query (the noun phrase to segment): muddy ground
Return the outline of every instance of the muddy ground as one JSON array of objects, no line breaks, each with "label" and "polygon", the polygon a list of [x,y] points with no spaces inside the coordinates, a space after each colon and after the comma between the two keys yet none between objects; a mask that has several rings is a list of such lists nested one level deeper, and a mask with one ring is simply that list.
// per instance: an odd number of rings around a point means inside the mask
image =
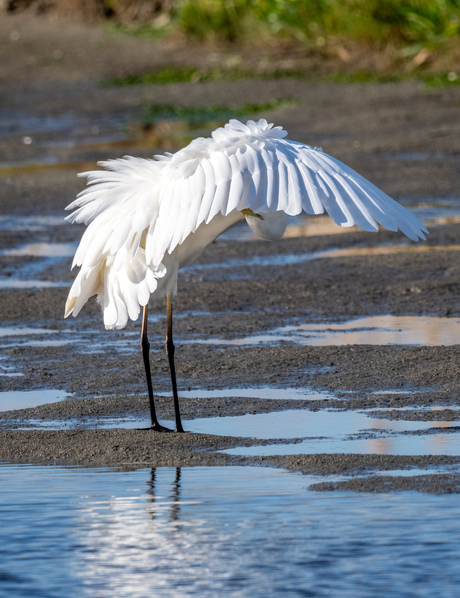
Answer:
[{"label": "muddy ground", "polygon": [[[92,166],[97,160],[131,154],[145,157],[186,144],[186,135],[167,122],[145,132],[141,125],[143,111],[148,104],[180,106],[238,105],[275,99],[296,101],[263,116],[288,130],[290,138],[320,146],[348,164],[407,206],[427,198],[460,202],[460,87],[427,90],[421,83],[342,85],[303,79],[250,80],[142,86],[119,88],[102,85],[116,76],[149,71],[172,64],[213,65],[246,58],[235,50],[213,53],[176,43],[115,37],[102,29],[22,15],[0,19],[0,216],[29,219],[30,227],[5,227],[0,234],[0,251],[30,243],[76,243],[83,230],[72,225],[33,227],[34,218],[60,215],[84,184],[75,174]],[[451,409],[459,403],[459,345],[435,347],[387,346],[299,346],[289,345],[246,347],[200,344],[199,339],[240,338],[282,325],[340,320],[357,316],[393,314],[460,316],[460,266],[457,251],[460,223],[434,224],[426,243],[437,251],[313,260],[292,266],[246,267],[235,280],[217,265],[224,260],[257,255],[295,254],[349,246],[405,243],[401,235],[384,231],[376,235],[359,232],[286,238],[274,243],[217,240],[199,260],[217,267],[183,273],[176,302],[177,370],[180,388],[273,387],[310,387],[335,393],[329,401],[258,399],[180,399],[186,428],[188,419],[290,409],[389,407],[388,417],[410,417],[390,409],[396,406],[443,405],[443,420],[458,418]],[[25,375],[0,377],[1,390],[61,389],[73,394],[70,400],[3,414],[0,420],[0,458],[13,461],[137,465],[208,465],[228,463],[261,463],[325,475],[344,473],[355,476],[349,481],[317,485],[322,490],[345,489],[371,491],[410,489],[432,492],[458,492],[460,487],[457,473],[397,478],[361,477],[374,471],[456,465],[460,459],[449,457],[406,457],[378,455],[299,455],[290,457],[238,458],[214,452],[218,449],[251,444],[252,440],[196,434],[159,434],[138,430],[90,430],[91,418],[147,414],[142,365],[138,347],[139,322],[129,324],[124,332],[104,332],[98,307],[91,301],[76,320],[64,321],[62,315],[68,287],[0,289],[0,317],[4,327],[27,326],[52,330],[57,346],[2,345],[2,365]],[[28,266],[41,281],[72,281],[71,258],[57,260],[37,273],[35,257],[0,257],[0,277],[19,280]],[[164,305],[152,300],[151,355],[156,390],[169,390],[167,363],[163,351]],[[74,417],[82,430],[16,430],[42,418],[61,421]],[[157,399],[160,417],[173,418],[171,399]],[[392,395],[370,393],[390,389],[411,392]],[[101,349],[88,353],[93,343],[104,343]],[[415,417],[430,419],[430,414],[420,410]],[[249,56],[248,65],[259,57]]]}]

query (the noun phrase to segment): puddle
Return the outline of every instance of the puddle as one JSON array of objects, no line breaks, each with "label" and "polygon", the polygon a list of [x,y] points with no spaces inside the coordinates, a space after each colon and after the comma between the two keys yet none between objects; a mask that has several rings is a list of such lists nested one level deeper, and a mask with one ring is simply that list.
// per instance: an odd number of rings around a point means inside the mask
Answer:
[{"label": "puddle", "polygon": [[425,199],[417,201],[409,200],[405,200],[401,202],[404,206],[417,216],[426,226],[430,227],[444,224],[453,223],[460,221],[460,198],[446,197],[448,198]]},{"label": "puddle", "polygon": [[[384,419],[372,410],[362,411],[321,410],[317,411],[299,410],[286,411],[229,417],[200,418],[184,422],[185,429],[190,432],[267,440],[276,439],[296,439],[295,443],[279,443],[262,446],[238,447],[222,451],[228,454],[242,456],[259,456],[305,454],[345,454],[444,455],[460,456],[460,421],[420,421]],[[137,428],[148,427],[149,419],[130,419],[104,418],[95,422],[85,422],[85,426],[104,428]],[[41,428],[52,429],[82,426],[76,422],[41,422],[37,420],[28,423]],[[165,421],[164,426],[173,427],[173,421]]]},{"label": "puddle", "polygon": [[[24,346],[31,347],[56,347],[68,345],[72,345],[77,352],[82,353],[104,353],[108,351],[114,351],[118,353],[135,353],[137,345],[133,342],[133,337],[139,337],[141,332],[135,331],[124,331],[121,333],[111,333],[104,330],[88,329],[89,330],[70,329],[56,330],[20,328],[0,328],[0,338],[5,340],[0,347]],[[41,335],[46,335],[50,333],[57,333],[57,338],[47,339],[35,338]],[[152,347],[151,351],[160,350]]]},{"label": "puddle", "polygon": [[9,263],[9,275],[0,278],[0,289],[5,289],[69,287],[71,286],[71,281],[51,281],[41,279],[42,273],[46,270],[54,266],[64,259],[72,257],[76,250],[77,244],[71,243],[33,243],[6,249],[0,251],[0,256],[7,257],[32,257],[37,259],[23,263]]},{"label": "puddle", "polygon": [[39,115],[19,110],[3,109],[0,112],[0,134],[4,137],[10,135],[40,136],[58,134],[62,137],[73,138],[84,137],[90,135],[96,137],[103,131],[119,131],[124,124],[126,118],[122,116],[98,116],[97,125],[92,123],[85,117],[72,112],[58,115]]},{"label": "puddle", "polygon": [[447,427],[458,425],[459,422],[432,422],[378,419],[377,417],[369,417],[364,411],[321,410],[317,411],[310,411],[302,409],[268,413],[248,414],[242,416],[207,418],[197,419],[187,422],[187,429],[194,432],[209,434],[229,435],[235,437],[245,437],[268,440],[278,438],[286,439],[310,437],[315,442],[330,439],[337,443],[343,443],[352,436],[367,434],[400,434],[406,432],[423,431],[443,424]]},{"label": "puddle", "polygon": [[345,441],[329,439],[316,439],[312,441],[304,441],[292,444],[279,444],[273,445],[235,448],[222,451],[228,454],[238,456],[274,456],[304,454],[374,454],[407,456],[440,455],[460,456],[460,439],[457,434],[450,433],[442,434],[432,433],[434,434],[392,437],[386,437],[371,439],[352,439]]},{"label": "puddle", "polygon": [[10,370],[12,369],[6,368],[5,367],[5,371],[1,372],[0,371],[0,376],[5,377],[20,377],[24,376],[24,374],[19,372],[14,372]]},{"label": "puddle", "polygon": [[370,247],[355,247],[343,248],[335,250],[333,249],[326,252],[320,257],[334,258],[359,256],[388,255],[406,253],[427,253],[443,251],[460,251],[460,245],[454,245],[449,245],[386,245]]},{"label": "puddle", "polygon": [[58,332],[57,330],[53,330],[42,328],[31,328],[23,327],[25,328],[15,327],[0,327],[0,338],[6,337],[17,336],[41,335],[46,334],[54,334]]},{"label": "puddle", "polygon": [[74,131],[76,127],[81,120],[75,115],[69,115],[50,116],[52,115],[40,116],[34,115],[27,112],[1,109],[0,114],[0,132],[3,136],[14,134],[21,134],[54,133]]},{"label": "puddle", "polygon": [[376,390],[369,392],[369,394],[374,395],[408,395],[413,393],[414,392],[420,393],[425,391],[420,389],[406,390],[397,390],[399,389],[392,390],[388,389],[390,390]]},{"label": "puddle", "polygon": [[[68,345],[74,345],[75,343],[74,339],[68,338],[69,339],[51,340],[31,340],[16,344],[21,345],[26,345],[29,347],[58,347]],[[9,345],[0,345],[0,347],[4,347]],[[107,349],[106,345],[104,349]]]},{"label": "puddle", "polygon": [[28,244],[23,246],[0,251],[0,256],[15,256],[19,257],[23,256],[44,257],[52,257],[56,258],[67,257],[73,257],[78,245],[73,243],[37,243],[35,244]]},{"label": "puddle", "polygon": [[[260,388],[231,388],[208,390],[188,390],[180,391],[180,396],[186,398],[254,398],[280,400],[335,400],[338,398],[330,394],[319,392],[312,389],[298,388],[283,388],[279,389],[275,388],[264,387]],[[172,393],[155,393],[159,396],[166,397],[170,397]]]},{"label": "puddle", "polygon": [[42,288],[55,288],[70,287],[71,283],[63,281],[30,280],[0,279],[0,290],[13,289],[19,289]]},{"label": "puddle", "polygon": [[[438,454],[460,456],[460,421],[423,421],[384,419],[372,412],[332,410],[289,410],[285,411],[225,417],[199,418],[183,422],[187,432],[267,440],[284,439],[295,439],[294,443],[279,443],[262,446],[238,447],[224,451],[228,454],[243,456],[258,456],[304,454],[336,454],[343,453],[413,455]],[[149,427],[150,420],[146,418],[117,417],[92,419],[88,418],[81,420],[47,420],[29,419],[25,427],[22,421],[19,429],[44,429],[49,430],[91,428],[105,429],[116,428],[132,429]],[[161,421],[166,427],[174,428],[173,421]]]},{"label": "puddle", "polygon": [[66,399],[71,395],[66,392],[58,390],[36,390],[32,391],[16,391],[0,392],[0,412],[21,409],[31,408],[50,403],[58,402]]},{"label": "puddle", "polygon": [[[422,406],[412,406],[396,407],[392,406],[382,407],[375,407],[371,408],[367,411],[368,413],[382,411],[407,411],[426,412],[441,411],[445,410],[454,411],[460,411],[460,406],[454,405],[435,405],[437,406],[430,405],[428,406],[424,405]],[[370,393],[373,394],[385,394],[379,392],[377,393]]]},{"label": "puddle", "polygon": [[[239,447],[222,451],[228,454],[243,456],[257,456],[307,454],[350,454],[439,455],[460,455],[460,434],[457,428],[460,422],[388,420],[370,416],[361,411],[333,411],[325,410],[314,412],[298,410],[231,417],[195,420],[186,423],[186,429],[194,432],[218,434],[262,439],[287,438],[304,439],[294,443],[247,447]],[[422,433],[431,429],[437,429],[431,433]],[[446,432],[440,432],[438,428],[444,428]],[[420,431],[420,435],[409,433]]]},{"label": "puddle", "polygon": [[[0,328],[1,347],[25,346],[30,347],[56,347],[68,345],[72,345],[75,351],[84,354],[112,352],[131,354],[135,354],[139,349],[138,339],[140,338],[140,329],[116,331],[109,331],[93,328],[81,329],[76,325],[75,327],[53,330],[38,328],[31,328],[11,327]],[[151,347],[151,352],[164,352],[164,346],[161,340]],[[163,315],[149,314],[149,323],[164,319]],[[50,334],[57,335],[52,338],[48,338]]]},{"label": "puddle", "polygon": [[[0,327],[0,338],[2,342],[1,347],[7,347],[24,345],[31,346],[62,346],[72,344],[78,353],[104,353],[108,351],[135,354],[139,349],[140,328],[138,322],[132,325],[132,329],[127,328],[120,331],[105,331],[101,322],[101,328],[82,328],[70,319],[71,328],[55,329],[24,327]],[[175,316],[177,320],[186,319],[192,316],[203,317],[210,316],[209,312],[193,311],[180,312]],[[163,332],[158,337],[158,329],[150,351],[164,353]],[[163,324],[166,319],[165,313],[149,313],[149,323],[154,325],[159,323]],[[50,333],[57,336],[53,338],[36,338],[42,336],[48,337]],[[69,286],[69,283],[59,283],[55,286]],[[21,284],[35,281],[16,281]],[[245,391],[239,388],[240,393]],[[297,389],[292,389],[293,394]]]},{"label": "puddle", "polygon": [[262,335],[257,335],[234,339],[203,339],[198,342],[206,344],[245,346],[268,344],[278,344],[284,342],[298,345],[321,346],[343,346],[360,344],[379,345],[402,345],[443,346],[460,344],[460,318],[453,318],[429,316],[394,316],[388,315],[359,318],[343,323],[307,324],[275,328],[267,331]]},{"label": "puddle", "polygon": [[64,214],[51,214],[46,216],[37,216],[39,215],[25,216],[0,215],[0,230],[17,231],[42,231],[52,227],[65,225],[69,225],[64,219]]},{"label": "puddle", "polygon": [[[310,216],[301,215],[288,218],[288,224],[284,238],[294,237],[315,236],[355,233],[361,230],[354,227],[341,227],[337,225],[327,216]],[[448,198],[437,201],[423,201],[419,203],[401,202],[427,225],[441,224],[460,220],[460,199],[452,198]],[[21,231],[42,231],[49,227],[62,226],[71,226],[64,220],[65,214],[57,213],[44,216],[34,215],[28,216],[0,215],[0,230]],[[258,238],[244,221],[220,235],[219,240],[232,241],[241,241],[258,240]],[[7,162],[4,167],[15,166]],[[27,166],[22,163],[16,167]]]},{"label": "puddle", "polygon": [[417,476],[421,476],[436,475],[440,473],[449,473],[450,471],[447,467],[443,467],[439,469],[425,469],[415,468],[395,470],[391,470],[373,471],[372,476],[385,477],[389,476],[394,477],[403,477],[408,478]]},{"label": "puddle", "polygon": [[[14,367],[6,363],[0,363],[0,377],[21,377],[25,375],[21,372],[17,372],[12,368]],[[7,357],[3,356],[0,356],[0,361],[5,361]]]},{"label": "puddle", "polygon": [[290,596],[351,596],[358,598],[381,595],[383,586],[388,595],[409,596],[422,582],[425,595],[439,595],[442,569],[442,595],[455,596],[460,583],[459,560],[460,509],[457,495],[437,496],[409,493],[371,495],[345,492],[324,493],[307,491],[308,485],[318,479],[268,468],[219,467],[145,468],[134,471],[13,465],[0,465],[0,524],[2,528],[0,591],[4,596],[57,596],[61,594],[125,598],[143,598],[153,591],[160,598],[175,596],[197,596],[204,598],[229,595],[244,598]]},{"label": "puddle", "polygon": [[390,245],[386,244],[378,246],[358,246],[343,248],[332,248],[324,251],[308,252],[292,254],[285,253],[248,256],[244,258],[235,258],[220,262],[193,264],[184,268],[184,272],[195,274],[203,271],[216,270],[220,273],[223,268],[239,270],[236,272],[225,274],[226,280],[245,280],[253,277],[248,268],[269,268],[296,265],[319,259],[333,259],[345,257],[354,257],[388,255],[404,253],[426,253],[442,251],[460,251],[460,245],[455,244],[434,246],[430,245]]}]

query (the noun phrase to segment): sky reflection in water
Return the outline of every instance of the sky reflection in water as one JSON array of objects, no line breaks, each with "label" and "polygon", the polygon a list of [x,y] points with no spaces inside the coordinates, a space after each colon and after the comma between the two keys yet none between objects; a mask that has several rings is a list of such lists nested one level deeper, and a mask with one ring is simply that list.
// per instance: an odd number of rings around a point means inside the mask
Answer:
[{"label": "sky reflection in water", "polygon": [[318,479],[264,468],[162,468],[131,471],[5,465],[0,468],[0,522],[4,536],[0,548],[0,594],[7,596],[75,596],[131,598],[185,596],[211,597],[228,595],[240,597],[305,596],[333,596],[358,597],[386,595],[454,596],[460,582],[459,558],[460,508],[456,496],[418,495],[415,502],[412,493],[372,496],[372,501],[367,494],[306,492],[308,485]]}]

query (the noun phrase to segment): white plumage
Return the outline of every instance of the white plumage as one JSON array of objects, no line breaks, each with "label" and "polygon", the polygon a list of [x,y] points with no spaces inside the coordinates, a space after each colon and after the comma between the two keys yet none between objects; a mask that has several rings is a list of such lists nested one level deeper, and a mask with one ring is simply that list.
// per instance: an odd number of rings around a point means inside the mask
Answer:
[{"label": "white plumage", "polygon": [[234,120],[213,132],[211,138],[198,138],[177,153],[158,156],[151,160],[129,157],[99,163],[106,169],[83,173],[88,179],[88,186],[67,209],[74,210],[68,221],[88,224],[72,264],[81,267],[69,293],[64,316],[77,315],[90,296],[95,295],[102,306],[105,328],[123,328],[129,319],[136,320],[143,308],[141,343],[149,396],[152,430],[165,431],[156,418],[150,368],[147,329],[149,297],[153,294],[167,297],[167,324],[166,347],[170,366],[175,412],[176,431],[183,432],[177,390],[172,333],[172,297],[176,289],[179,269],[193,262],[216,237],[245,218],[256,234],[268,240],[280,239],[286,228],[288,215],[328,213],[334,222],[345,227],[355,225],[367,231],[377,231],[380,225],[394,231],[399,229],[413,240],[423,239],[426,229],[414,216],[353,170],[318,149],[285,139],[287,132],[262,120],[244,123]]},{"label": "white plumage", "polygon": [[287,132],[262,120],[244,123],[234,120],[214,131],[211,138],[198,138],[176,153],[157,156],[152,160],[129,157],[99,163],[105,170],[82,173],[90,184],[67,209],[74,210],[68,221],[88,224],[71,266],[82,266],[69,294],[65,315],[77,315],[90,296],[97,295],[103,309],[105,328],[123,328],[129,319],[136,320],[152,294],[171,296],[176,290],[178,270],[196,259],[217,236],[244,218],[255,232],[264,238],[274,239],[283,235],[286,225],[286,215],[322,214],[325,210],[336,224],[346,227],[355,225],[367,231],[377,231],[380,225],[392,231],[400,230],[412,240],[423,239],[427,230],[413,215],[353,170],[319,149],[284,139]]}]

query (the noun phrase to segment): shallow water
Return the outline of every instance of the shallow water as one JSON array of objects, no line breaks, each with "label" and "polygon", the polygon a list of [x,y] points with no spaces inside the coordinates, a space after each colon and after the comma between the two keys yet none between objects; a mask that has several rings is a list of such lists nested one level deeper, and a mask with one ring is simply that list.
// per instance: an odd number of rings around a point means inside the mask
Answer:
[{"label": "shallow water", "polygon": [[[330,393],[322,392],[308,388],[291,388],[287,387],[279,388],[259,387],[261,388],[230,388],[207,390],[203,389],[189,390],[181,390],[180,395],[185,398],[218,398],[227,397],[232,398],[236,397],[247,398],[276,399],[274,400],[321,400],[338,399]],[[165,396],[169,397],[171,393],[161,393],[155,393],[159,396]]]},{"label": "shallow water", "polygon": [[[193,264],[185,268],[185,272],[196,274],[206,270],[208,277],[214,275],[209,271],[216,270],[220,273],[223,268],[235,271],[226,273],[226,279],[246,279],[252,276],[251,267],[260,268],[278,266],[290,266],[318,259],[331,259],[343,257],[382,255],[398,253],[422,253],[428,251],[460,251],[460,245],[435,246],[407,244],[398,243],[371,247],[363,246],[293,254],[281,254],[257,256],[249,256],[243,259],[232,259],[216,263]],[[70,286],[72,281],[55,281],[43,280],[42,273],[60,260],[73,257],[78,243],[62,243],[40,242],[12,247],[1,251],[0,256],[9,257],[29,257],[42,258],[32,262],[16,263],[11,274],[0,278],[0,289],[56,288]],[[334,234],[358,231],[357,227],[345,228],[335,225],[328,216],[308,217],[302,215],[290,218],[285,237],[292,237]],[[426,201],[409,207],[431,226],[460,220],[460,211],[459,202],[454,198],[447,198],[437,203]],[[67,225],[63,214],[51,214],[43,216],[28,216],[0,215],[0,229],[23,231],[42,231],[58,226]],[[233,241],[258,240],[246,223],[242,223],[220,236],[220,240]],[[3,168],[16,171],[71,167],[77,170],[77,164],[55,163],[49,157],[42,163],[10,165]],[[90,167],[86,163],[79,166],[84,170]]]},{"label": "shallow water", "polygon": [[20,336],[18,337],[33,335],[41,335],[52,334],[58,332],[55,330],[42,328],[22,327],[0,327],[0,338],[13,336],[15,337]]},{"label": "shallow water", "polygon": [[[195,419],[187,423],[188,430],[195,432],[264,439],[284,438],[282,439],[308,437],[313,440],[333,438],[335,442],[343,442],[357,435],[368,434],[391,434],[426,430],[443,424],[443,422],[380,419],[375,415],[368,416],[365,411],[343,410],[326,410],[310,411],[302,409],[228,417],[219,417]],[[445,427],[455,427],[460,422],[444,422]]]},{"label": "shallow water", "polygon": [[7,256],[13,256],[20,257],[24,256],[43,257],[72,257],[75,253],[77,246],[75,243],[34,243],[21,246],[0,251],[0,255]]},{"label": "shallow water", "polygon": [[410,456],[439,455],[460,456],[460,435],[458,429],[454,432],[432,433],[421,435],[390,435],[379,438],[351,438],[346,440],[339,438],[315,439],[293,443],[246,447],[237,447],[223,451],[227,454],[241,456],[271,456],[309,454],[372,454]]},{"label": "shallow water", "polygon": [[211,597],[229,595],[237,597],[306,596],[340,596],[353,598],[380,596],[384,587],[386,596],[454,596],[460,583],[459,557],[460,509],[457,496],[433,496],[408,493],[378,495],[308,492],[308,485],[318,479],[266,468],[162,468],[131,471],[0,465],[0,522],[2,533],[0,548],[0,594],[7,596],[40,596],[52,598],[64,595],[130,598],[185,596]]},{"label": "shallow water", "polygon": [[24,375],[22,372],[16,371],[15,365],[8,363],[5,356],[0,356],[0,383],[3,376],[4,377],[20,377]]},{"label": "shallow water", "polygon": [[315,411],[295,410],[281,412],[254,414],[231,417],[194,420],[185,424],[186,429],[194,432],[207,433],[263,439],[305,439],[294,443],[247,447],[239,447],[223,451],[228,454],[248,456],[257,456],[299,454],[334,454],[345,453],[403,455],[460,455],[460,421],[427,421],[389,420],[361,411],[350,411],[327,410]]},{"label": "shallow water", "polygon": [[[43,274],[47,269],[55,267],[63,261],[70,258],[75,252],[77,245],[73,243],[31,243],[29,244],[12,247],[0,251],[0,256],[5,263],[8,257],[14,257],[15,261],[9,264],[9,274],[0,278],[0,289],[37,288],[48,288],[71,287],[71,281],[50,281]],[[22,257],[30,258],[31,257],[35,259],[22,262],[17,259]]]},{"label": "shallow water", "polygon": [[[313,401],[338,399],[330,393],[316,391],[312,389],[286,388],[280,389],[263,387],[261,388],[233,388],[210,390],[185,390],[180,392],[181,398],[253,398],[283,400],[306,400]],[[47,389],[45,390],[15,391],[6,391],[0,392],[0,412],[35,407],[67,399],[72,395],[57,389]],[[8,371],[4,373],[0,372],[0,376],[22,376],[22,373],[12,373]],[[41,427],[55,426],[57,425],[45,420],[41,422]],[[154,396],[170,397],[172,393],[157,392]],[[63,424],[70,424],[71,420]],[[136,419],[136,425],[140,425]],[[62,426],[59,422],[58,428]],[[144,419],[141,424],[144,425]]]},{"label": "shallow water", "polygon": [[0,214],[0,230],[18,231],[22,231],[26,230],[31,232],[47,230],[51,227],[66,225],[67,224],[62,213],[58,213],[42,216],[35,214],[32,216],[20,216],[4,214]]},{"label": "shallow water", "polygon": [[45,404],[64,400],[71,396],[68,392],[57,390],[34,390],[32,391],[12,391],[0,392],[0,412],[12,410],[36,407]]},{"label": "shallow water", "polygon": [[212,338],[202,339],[198,342],[213,344],[245,346],[268,344],[277,344],[284,342],[300,345],[321,346],[338,346],[362,344],[377,345],[412,345],[435,346],[460,344],[460,318],[450,317],[424,316],[399,316],[386,315],[380,316],[357,318],[344,323],[306,324],[286,326],[268,330],[262,335],[255,335],[242,338],[230,339]]},{"label": "shallow water", "polygon": [[233,467],[161,468],[132,471],[3,465],[1,469],[0,519],[3,539],[0,545],[0,593],[6,596],[62,596],[64,589],[67,595],[131,598],[153,596],[380,596],[384,582],[385,595],[454,596],[460,582],[459,558],[460,508],[456,496],[432,496],[409,493],[371,496],[347,493],[325,494],[307,491],[308,485],[318,479],[270,469]]},{"label": "shallow water", "polygon": [[242,258],[233,258],[222,262],[193,264],[183,269],[186,273],[197,274],[206,270],[207,278],[212,277],[213,273],[208,271],[227,269],[236,271],[225,273],[226,280],[242,280],[251,279],[253,275],[249,268],[270,268],[296,265],[319,259],[333,259],[345,257],[361,257],[381,255],[389,255],[405,253],[425,253],[443,251],[455,252],[460,251],[460,245],[431,245],[385,244],[376,246],[358,246],[342,248],[332,248],[322,251],[290,254],[286,253],[258,255],[252,255]]},{"label": "shallow water", "polygon": [[13,278],[7,278],[5,279],[0,279],[0,289],[25,289],[38,288],[36,289],[45,288],[55,288],[70,287],[70,282],[58,281],[36,280],[35,279],[27,280],[17,280]]},{"label": "shallow water", "polygon": [[[460,456],[460,420],[440,421],[428,421],[385,419],[377,410],[313,410],[299,409],[237,416],[198,418],[182,422],[186,431],[191,432],[277,441],[273,444],[234,448],[222,451],[233,455],[256,456],[303,454],[346,454],[439,455]],[[33,428],[51,430],[89,428],[146,428],[150,426],[150,418],[135,418],[129,417],[109,417],[57,420],[30,419],[19,422],[19,429]],[[161,420],[162,424],[174,430],[174,422]]]},{"label": "shallow water", "polygon": [[1,108],[0,113],[0,132],[3,136],[12,135],[18,135],[33,136],[32,141],[47,139],[50,135],[53,139],[55,134],[59,134],[60,139],[64,138],[69,141],[79,139],[83,136],[91,135],[96,141],[102,129],[117,131],[122,126],[124,119],[118,116],[107,115],[103,117],[99,116],[97,126],[83,116],[72,113],[40,116],[26,111]]}]

